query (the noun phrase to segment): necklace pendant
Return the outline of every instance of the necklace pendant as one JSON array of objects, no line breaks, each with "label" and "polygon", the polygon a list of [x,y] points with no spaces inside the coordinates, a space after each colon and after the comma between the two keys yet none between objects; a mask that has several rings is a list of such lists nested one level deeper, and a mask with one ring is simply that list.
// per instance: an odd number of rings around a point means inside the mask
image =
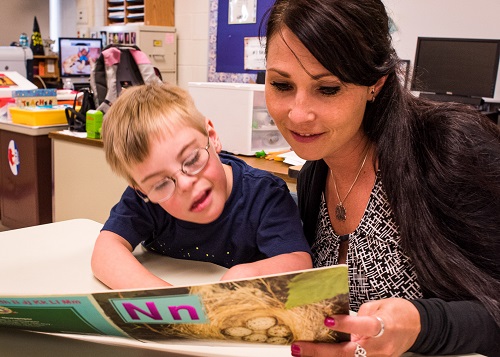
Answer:
[{"label": "necklace pendant", "polygon": [[336,218],[341,221],[346,221],[346,210],[342,203],[338,203],[336,207],[335,214]]}]

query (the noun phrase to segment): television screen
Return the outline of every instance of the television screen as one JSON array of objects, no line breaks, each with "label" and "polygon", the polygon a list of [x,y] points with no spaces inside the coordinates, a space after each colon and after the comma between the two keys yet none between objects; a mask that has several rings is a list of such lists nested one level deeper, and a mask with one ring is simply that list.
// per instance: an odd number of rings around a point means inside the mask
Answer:
[{"label": "television screen", "polygon": [[494,97],[495,88],[499,63],[500,40],[490,39],[467,39],[418,37],[411,90],[441,94],[449,94],[457,96],[476,97]]},{"label": "television screen", "polygon": [[90,64],[96,61],[102,50],[102,40],[99,38],[67,38],[61,37],[59,40],[59,65],[61,77],[90,77],[91,68]]}]

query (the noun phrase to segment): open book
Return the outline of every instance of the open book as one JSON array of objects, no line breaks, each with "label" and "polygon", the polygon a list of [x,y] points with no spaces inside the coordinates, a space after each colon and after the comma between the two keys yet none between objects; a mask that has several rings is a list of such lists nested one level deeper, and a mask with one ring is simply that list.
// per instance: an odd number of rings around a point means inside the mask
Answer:
[{"label": "open book", "polygon": [[0,327],[56,333],[102,335],[126,337],[144,341],[175,341],[214,340],[225,343],[237,342],[241,343],[290,344],[295,340],[302,340],[322,342],[338,342],[348,340],[348,335],[331,331],[323,325],[324,317],[334,314],[349,314],[347,265],[333,266],[254,278],[188,286],[140,290],[113,290],[88,294],[0,296]]}]

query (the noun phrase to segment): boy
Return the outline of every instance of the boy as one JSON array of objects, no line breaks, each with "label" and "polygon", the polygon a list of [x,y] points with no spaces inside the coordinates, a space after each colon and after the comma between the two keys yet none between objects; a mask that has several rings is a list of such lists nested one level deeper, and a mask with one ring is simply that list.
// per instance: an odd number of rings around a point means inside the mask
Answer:
[{"label": "boy", "polygon": [[137,245],[142,244],[149,250],[175,258],[212,262],[228,268],[222,279],[232,279],[312,268],[309,245],[304,237],[297,207],[284,181],[267,172],[255,169],[233,156],[220,154],[221,146],[212,123],[197,110],[189,94],[180,88],[165,84],[133,86],[123,92],[107,113],[103,124],[102,133],[106,158],[113,171],[126,179],[129,184],[120,201],[113,209],[96,241],[92,258],[92,268],[95,276],[112,289],[162,287],[172,285],[155,276],[137,261],[132,252]]}]

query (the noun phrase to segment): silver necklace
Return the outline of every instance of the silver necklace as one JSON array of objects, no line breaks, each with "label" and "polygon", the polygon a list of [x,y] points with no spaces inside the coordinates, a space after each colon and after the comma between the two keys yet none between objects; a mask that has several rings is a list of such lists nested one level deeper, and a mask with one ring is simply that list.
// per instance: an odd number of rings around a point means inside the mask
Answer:
[{"label": "silver necklace", "polygon": [[347,198],[351,191],[353,187],[357,181],[366,161],[368,155],[369,149],[367,149],[367,151],[355,178],[343,200],[340,197],[337,187],[336,182],[331,169],[330,170],[331,175],[332,179],[339,202],[336,207],[335,211],[335,215],[336,219],[342,221],[346,221],[346,209],[344,205],[343,204]]}]

